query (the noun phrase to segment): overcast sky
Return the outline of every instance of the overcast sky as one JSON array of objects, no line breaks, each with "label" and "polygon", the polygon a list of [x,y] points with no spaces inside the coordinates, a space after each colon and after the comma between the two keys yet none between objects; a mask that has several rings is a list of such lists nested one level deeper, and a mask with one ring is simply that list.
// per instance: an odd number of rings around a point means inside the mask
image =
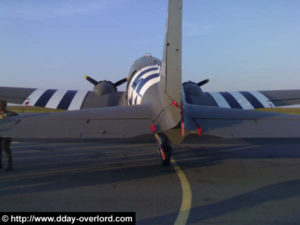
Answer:
[{"label": "overcast sky", "polygon": [[[83,79],[86,73],[98,80],[105,79],[116,81],[126,76],[133,61],[147,52],[161,59],[167,12],[167,0],[5,0],[0,0],[0,86],[10,86],[73,89],[92,89],[91,85]],[[210,77],[211,82],[203,88],[208,91],[245,90],[300,89],[300,0],[184,0],[183,16],[183,81],[192,80],[196,82]]]}]

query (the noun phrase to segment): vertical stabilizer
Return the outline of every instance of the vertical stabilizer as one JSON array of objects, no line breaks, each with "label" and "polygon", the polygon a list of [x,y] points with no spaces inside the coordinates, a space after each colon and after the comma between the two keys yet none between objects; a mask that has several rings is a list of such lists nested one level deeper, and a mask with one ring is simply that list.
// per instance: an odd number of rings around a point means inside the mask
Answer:
[{"label": "vertical stabilizer", "polygon": [[181,97],[182,75],[182,14],[182,0],[169,0],[168,16],[166,33],[163,56],[161,78],[161,83],[162,93],[172,101],[176,101],[179,105],[181,102]]}]

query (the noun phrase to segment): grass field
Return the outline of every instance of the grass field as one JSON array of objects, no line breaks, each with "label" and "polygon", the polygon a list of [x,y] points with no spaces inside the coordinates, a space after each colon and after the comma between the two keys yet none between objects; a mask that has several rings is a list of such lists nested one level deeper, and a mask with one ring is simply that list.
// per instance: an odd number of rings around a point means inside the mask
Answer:
[{"label": "grass field", "polygon": [[296,114],[300,114],[300,109],[298,108],[270,108],[268,109],[258,109],[258,111],[274,112],[281,113]]},{"label": "grass field", "polygon": [[[63,110],[51,109],[38,107],[24,106],[9,106],[8,109],[9,111],[13,111],[19,113],[37,113],[50,112],[65,111]],[[296,114],[300,114],[300,108],[273,108],[269,109],[258,109],[258,111],[275,112],[281,113]]]},{"label": "grass field", "polygon": [[27,106],[8,106],[8,111],[12,111],[18,113],[39,113],[52,112],[65,111],[63,110],[53,109],[37,107]]}]

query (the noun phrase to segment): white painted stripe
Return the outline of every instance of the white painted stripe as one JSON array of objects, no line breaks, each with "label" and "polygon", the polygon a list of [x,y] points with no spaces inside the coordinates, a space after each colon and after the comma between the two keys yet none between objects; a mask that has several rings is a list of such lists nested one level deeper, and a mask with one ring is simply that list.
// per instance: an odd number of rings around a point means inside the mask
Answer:
[{"label": "white painted stripe", "polygon": [[159,82],[160,80],[160,76],[156,78],[154,78],[152,79],[147,82],[143,87],[140,92],[141,95],[143,96],[150,87],[155,84]]},{"label": "white painted stripe", "polygon": [[140,79],[140,80],[143,79],[144,79],[154,74],[160,73],[159,72],[159,70],[153,70],[155,71],[151,71],[143,75]]},{"label": "white painted stripe", "polygon": [[89,91],[78,91],[74,97],[68,109],[69,110],[77,110],[81,109],[82,104],[88,92]]},{"label": "white painted stripe", "polygon": [[[145,91],[145,87],[149,82],[151,83],[153,83],[149,81],[145,84],[144,85],[142,89],[141,89],[139,94],[137,93],[137,89],[139,86],[139,82],[138,84],[133,92],[134,93],[133,96],[134,96],[133,98],[135,101],[135,99],[138,95],[137,104],[141,104],[141,101],[144,94],[146,90]],[[159,72],[157,71],[151,71],[147,73],[142,76],[139,80],[145,79],[152,75],[156,74]],[[144,90],[144,92],[141,91]]]},{"label": "white painted stripe", "polygon": [[45,107],[47,108],[51,108],[56,109],[62,99],[67,91],[65,90],[57,90],[51,98]]},{"label": "white painted stripe", "polygon": [[46,90],[47,89],[37,89],[31,93],[23,103],[23,105],[32,106],[36,105],[35,104],[38,100],[43,94]]},{"label": "white painted stripe", "polygon": [[266,108],[272,108],[276,106],[264,95],[258,91],[250,91],[251,94]]},{"label": "white painted stripe", "polygon": [[[145,90],[142,95],[141,91],[139,96],[137,92],[136,89],[137,89],[139,85],[136,86],[134,90],[132,87],[133,82],[135,82],[138,76],[145,71],[151,68],[156,68],[157,70],[150,71],[142,75],[139,79],[140,80],[145,79],[150,76],[154,74],[156,74],[160,72],[160,67],[156,65],[154,66],[149,66],[142,69],[135,74],[131,80],[128,91],[128,100],[131,95],[132,97],[132,105],[135,105],[135,100],[137,97],[137,104],[140,104],[142,100],[142,97],[146,90]],[[140,91],[144,90],[144,86],[143,89]]]},{"label": "white painted stripe", "polygon": [[241,93],[237,92],[229,92],[236,100],[241,106],[243,109],[248,110],[254,109],[254,107],[252,105]]},{"label": "white painted stripe", "polygon": [[[131,85],[139,75],[145,71],[149,69],[156,68],[159,70],[160,67],[156,65],[155,66],[151,66],[145,67],[135,73],[131,80],[131,84],[130,82]],[[153,72],[155,71],[150,71],[150,73]],[[144,76],[143,74],[142,78]]]},{"label": "white painted stripe", "polygon": [[[142,95],[140,96],[143,96],[149,88],[160,81],[160,76],[156,78],[154,78],[150,80],[145,84],[141,90],[140,94]],[[141,102],[142,98],[138,99],[138,100],[137,104],[141,104]]]},{"label": "white painted stripe", "polygon": [[[137,98],[136,105],[140,105],[142,102],[142,97],[138,96]],[[135,102],[134,103],[135,105]]]},{"label": "white painted stripe", "polygon": [[216,92],[212,92],[210,93],[209,93],[213,98],[216,102],[219,107],[226,108],[231,108],[227,101],[225,99],[220,93]]}]

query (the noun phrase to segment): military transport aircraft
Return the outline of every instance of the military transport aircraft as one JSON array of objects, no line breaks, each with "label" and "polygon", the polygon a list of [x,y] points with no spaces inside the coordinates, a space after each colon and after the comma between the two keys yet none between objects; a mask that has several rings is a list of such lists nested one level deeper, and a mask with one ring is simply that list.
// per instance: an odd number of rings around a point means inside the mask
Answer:
[{"label": "military transport aircraft", "polygon": [[[0,99],[12,103],[51,108],[65,109],[69,111],[38,114],[26,114],[0,121],[0,136],[9,137],[20,140],[32,139],[39,140],[90,140],[94,139],[103,140],[129,140],[148,135],[154,135],[158,143],[163,165],[169,165],[172,152],[171,143],[178,144],[188,136],[199,137],[199,141],[206,136],[214,136],[228,138],[300,138],[300,116],[262,112],[251,110],[258,108],[279,107],[300,104],[300,90],[272,91],[204,93],[200,88],[209,81],[207,79],[198,83],[190,82],[182,83],[181,65],[182,53],[182,0],[169,0],[167,27],[162,61],[147,54],[134,62],[127,77],[115,83],[108,81],[97,81],[86,75],[86,79],[94,85],[94,90],[89,92],[71,90],[67,91],[52,89],[45,90],[37,89],[0,87]],[[127,88],[125,92],[118,92],[117,87],[127,81]]]}]

